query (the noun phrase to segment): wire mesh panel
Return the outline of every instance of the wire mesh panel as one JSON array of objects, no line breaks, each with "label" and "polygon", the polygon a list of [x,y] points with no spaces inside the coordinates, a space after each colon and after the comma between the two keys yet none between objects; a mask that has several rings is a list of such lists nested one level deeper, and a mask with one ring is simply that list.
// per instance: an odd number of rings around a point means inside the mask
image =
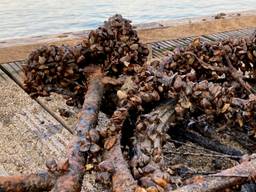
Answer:
[{"label": "wire mesh panel", "polygon": [[[189,37],[185,38],[177,39],[161,41],[153,43],[152,44],[152,52],[153,57],[157,58],[161,58],[162,57],[169,51],[171,51],[175,49],[176,48],[182,47],[186,46],[192,42],[196,37]],[[210,42],[211,40],[202,36],[201,35],[200,40],[203,42]]]},{"label": "wire mesh panel", "polygon": [[202,35],[205,37],[210,39],[214,41],[223,40],[229,38],[236,38],[248,36],[252,35],[253,33],[256,29],[256,28],[248,28],[239,30],[232,31],[228,31],[214,34],[208,35]]},{"label": "wire mesh panel", "polygon": [[[190,44],[193,40],[194,39],[198,37],[186,37],[188,38],[184,38],[168,40],[163,41],[155,42],[151,44],[152,48],[152,53],[153,57],[158,58],[162,57],[166,54],[165,53],[174,49],[177,47],[182,47]],[[256,28],[248,28],[244,29],[224,32],[208,35],[203,35],[199,37],[202,42],[209,42],[222,40],[230,38],[243,37],[252,35],[255,32]]]}]

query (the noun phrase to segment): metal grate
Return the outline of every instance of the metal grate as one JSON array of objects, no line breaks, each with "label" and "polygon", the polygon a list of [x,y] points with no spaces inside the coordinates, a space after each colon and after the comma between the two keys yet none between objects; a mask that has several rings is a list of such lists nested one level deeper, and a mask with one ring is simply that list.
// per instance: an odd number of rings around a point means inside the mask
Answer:
[{"label": "metal grate", "polygon": [[[168,40],[156,42],[151,44],[152,48],[152,54],[153,58],[159,58],[163,57],[166,51],[169,51],[174,49],[178,47],[182,47],[187,45],[191,43],[195,37],[186,37],[188,38],[184,38],[178,39]],[[240,30],[223,32],[215,34],[207,35],[203,35],[199,37],[202,42],[210,42],[227,39],[230,38],[249,36],[253,34],[255,32],[256,28],[245,28],[247,29],[242,29]]]},{"label": "metal grate", "polygon": [[3,81],[7,81],[8,80],[7,75],[4,73],[5,72],[0,69],[0,82]]},{"label": "metal grate", "polygon": [[[153,57],[159,57],[157,58],[163,57],[165,52],[168,51],[170,51],[176,48],[183,47],[189,44],[193,41],[194,37],[189,37],[185,38],[171,40],[168,40],[156,42],[151,44],[152,48],[152,53]],[[203,42],[210,42],[211,40],[205,37],[201,36],[200,39]]]},{"label": "metal grate", "polygon": [[248,28],[239,30],[232,31],[228,31],[215,34],[207,35],[202,35],[205,37],[210,39],[214,41],[223,40],[229,38],[237,38],[241,37],[248,36],[252,35],[255,30],[255,28]]},{"label": "metal grate", "polygon": [[[7,77],[8,76],[21,87],[23,87],[23,80],[22,76],[23,78],[22,71],[22,65],[23,65],[25,61],[14,61],[16,62],[12,62],[3,64],[0,65],[0,70],[2,70],[2,71],[5,75],[2,77]],[[8,78],[4,78],[6,79]]]}]

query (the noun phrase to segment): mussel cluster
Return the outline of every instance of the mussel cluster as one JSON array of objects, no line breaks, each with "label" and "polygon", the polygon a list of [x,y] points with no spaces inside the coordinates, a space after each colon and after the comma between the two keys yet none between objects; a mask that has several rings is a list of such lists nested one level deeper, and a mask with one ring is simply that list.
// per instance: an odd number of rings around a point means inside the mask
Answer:
[{"label": "mussel cluster", "polygon": [[133,28],[130,21],[124,18],[120,15],[116,15],[111,17],[99,28],[90,32],[89,37],[84,39],[81,43],[73,47],[69,46],[54,46],[54,45],[42,47],[34,51],[29,55],[27,63],[23,68],[26,78],[24,82],[26,90],[34,97],[41,96],[49,96],[49,92],[57,92],[68,96],[67,104],[72,105],[80,105],[83,101],[83,97],[86,90],[87,72],[85,68],[91,65],[100,65],[107,75],[112,76],[117,76],[123,73],[133,73],[133,65],[142,65],[147,59],[149,52],[146,46],[140,43],[136,32]]},{"label": "mussel cluster", "polygon": [[[132,77],[133,83],[133,88],[128,90],[119,90],[118,93],[121,104],[133,103],[134,95],[141,99],[141,105],[137,105],[138,110],[142,113],[138,118],[134,132],[134,143],[133,147],[134,155],[131,159],[130,166],[135,177],[144,188],[153,188],[157,191],[165,191],[170,188],[171,176],[166,170],[166,166],[162,158],[162,147],[168,137],[168,131],[170,127],[172,131],[191,129],[201,133],[210,129],[214,130],[223,127],[227,129],[238,129],[246,133],[248,137],[255,138],[256,134],[256,100],[255,89],[256,83],[255,79],[256,71],[256,36],[251,38],[235,39],[231,39],[213,43],[202,43],[199,39],[195,39],[189,46],[171,51],[169,56],[161,61],[155,61],[144,65],[136,69],[137,74]],[[164,127],[159,128],[159,114],[149,114],[143,115],[150,104],[160,103],[165,100],[170,100],[175,101],[173,118],[167,129]]]},{"label": "mussel cluster", "polygon": [[[107,88],[106,92],[118,98],[117,102],[109,101],[109,97],[104,97],[103,103],[108,102],[114,105],[116,110],[112,115],[112,120],[116,127],[111,127],[111,130],[99,131],[101,140],[107,140],[110,146],[98,144],[103,150],[108,151],[116,143],[116,135],[124,131],[122,126],[128,116],[132,117],[131,123],[126,131],[130,131],[126,147],[122,150],[132,175],[141,187],[139,191],[169,191],[172,187],[172,172],[167,170],[163,157],[162,148],[169,136],[168,130],[192,129],[201,132],[209,128],[214,129],[225,127],[230,130],[237,129],[246,133],[250,137],[255,139],[256,133],[256,89],[256,36],[248,38],[232,39],[211,43],[203,43],[197,38],[187,47],[176,49],[170,52],[169,56],[160,61],[145,62],[148,54],[148,49],[140,43],[136,31],[132,29],[130,22],[119,15],[112,17],[101,27],[90,33],[88,38],[78,45],[73,47],[63,46],[50,46],[39,49],[30,54],[27,64],[24,68],[26,78],[25,83],[28,92],[35,96],[48,96],[50,92],[57,92],[70,96],[69,104],[78,104],[73,101],[83,101],[84,94],[87,89],[88,66],[100,65],[106,76],[116,77],[123,76],[123,85]],[[150,111],[164,100],[172,101],[172,108],[166,111],[151,113]],[[173,110],[171,122],[164,126],[160,126],[161,117]],[[114,139],[109,139],[110,135]]]}]

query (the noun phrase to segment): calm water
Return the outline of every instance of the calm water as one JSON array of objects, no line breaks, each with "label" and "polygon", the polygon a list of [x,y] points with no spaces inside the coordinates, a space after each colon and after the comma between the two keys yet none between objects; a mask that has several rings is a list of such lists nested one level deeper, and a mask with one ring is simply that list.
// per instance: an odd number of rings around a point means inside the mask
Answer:
[{"label": "calm water", "polygon": [[135,23],[151,22],[152,21],[174,19],[179,19],[196,16],[211,15],[221,12],[225,12],[240,11],[256,9],[256,0],[0,0],[0,39],[28,36],[35,35],[51,34],[63,32],[77,31],[87,29],[92,29],[99,25],[110,16],[116,13],[120,13],[131,20]]}]

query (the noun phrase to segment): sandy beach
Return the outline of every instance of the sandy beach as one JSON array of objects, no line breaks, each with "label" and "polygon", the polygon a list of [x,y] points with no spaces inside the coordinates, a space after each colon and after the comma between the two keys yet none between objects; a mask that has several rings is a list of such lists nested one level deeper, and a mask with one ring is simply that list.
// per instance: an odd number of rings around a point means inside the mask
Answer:
[{"label": "sandy beach", "polygon": [[[203,17],[198,18],[188,19],[177,21],[161,21],[137,26],[138,33],[140,38],[142,42],[147,43],[163,40],[173,39],[185,37],[194,36],[205,35],[214,33],[227,31],[240,29],[252,27],[256,27],[256,13],[253,11],[246,12],[226,14],[223,18],[217,19],[213,16]],[[65,33],[61,34],[44,36],[31,37],[27,38],[13,39],[0,42],[0,63],[15,61],[25,59],[30,52],[34,49],[46,44],[53,44],[58,45],[65,44],[74,45],[81,41],[81,39],[90,31],[85,31]]]}]

